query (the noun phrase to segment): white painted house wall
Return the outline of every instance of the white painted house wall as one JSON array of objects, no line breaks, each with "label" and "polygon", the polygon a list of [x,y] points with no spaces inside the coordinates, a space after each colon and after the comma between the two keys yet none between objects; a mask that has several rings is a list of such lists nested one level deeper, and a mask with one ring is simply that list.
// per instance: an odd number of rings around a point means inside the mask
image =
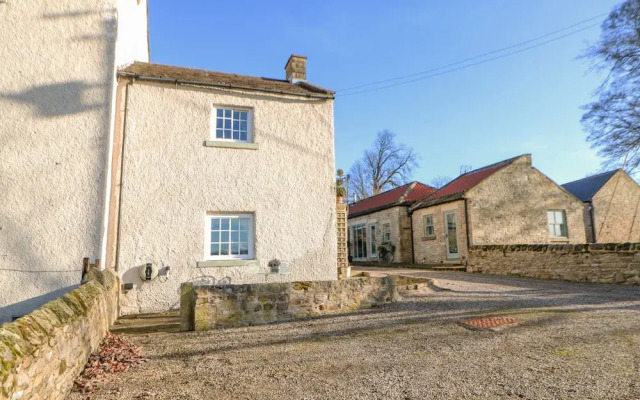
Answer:
[{"label": "white painted house wall", "polygon": [[[0,78],[0,108],[2,115],[0,126],[0,323],[22,315],[76,286],[80,282],[82,257],[100,258],[101,237],[112,115],[113,93],[116,59],[125,62],[129,57],[143,56],[144,43],[138,44],[135,38],[116,41],[117,32],[126,33],[129,25],[136,25],[137,38],[143,37],[146,44],[146,19],[141,27],[143,9],[146,16],[146,2],[134,0],[74,0],[59,1],[38,0],[10,0],[0,4],[0,59],[3,63]],[[119,20],[129,21],[128,10],[135,10],[135,16],[119,31]]]},{"label": "white painted house wall", "polygon": [[[333,101],[262,93],[193,88],[137,81],[129,87],[127,104],[117,269],[124,282],[134,283],[137,287],[123,296],[120,309],[126,314],[160,311],[179,307],[179,286],[184,282],[223,280],[234,284],[273,281],[308,280],[328,280],[337,279],[334,164]],[[204,227],[206,214],[227,212],[252,213],[255,217],[255,266],[201,266],[204,257]],[[203,143],[209,139],[211,110],[214,105],[242,107],[252,109],[255,142],[260,146],[257,150],[207,147]],[[293,268],[290,275],[265,275],[268,261],[275,258],[286,261]],[[149,282],[140,281],[138,267],[153,262],[160,270],[161,276]],[[168,265],[171,269],[168,277],[161,275]]]}]

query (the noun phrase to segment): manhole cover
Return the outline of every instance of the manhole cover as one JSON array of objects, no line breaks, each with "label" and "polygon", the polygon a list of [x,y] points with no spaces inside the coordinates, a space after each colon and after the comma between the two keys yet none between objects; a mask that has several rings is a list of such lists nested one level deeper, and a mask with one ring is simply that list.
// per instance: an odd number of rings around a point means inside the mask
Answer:
[{"label": "manhole cover", "polygon": [[517,318],[505,316],[488,316],[484,317],[460,321],[459,324],[467,328],[477,330],[483,330],[498,331],[519,325],[523,321]]}]

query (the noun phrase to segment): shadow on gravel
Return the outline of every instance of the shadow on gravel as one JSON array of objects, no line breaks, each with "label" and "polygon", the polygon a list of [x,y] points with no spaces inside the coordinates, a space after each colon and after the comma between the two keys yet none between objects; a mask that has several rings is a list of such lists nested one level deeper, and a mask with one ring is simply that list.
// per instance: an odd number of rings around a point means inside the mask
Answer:
[{"label": "shadow on gravel", "polygon": [[[408,325],[453,322],[482,315],[508,315],[515,314],[534,317],[522,324],[522,328],[551,325],[562,326],[562,320],[569,315],[587,311],[614,310],[640,311],[640,303],[622,305],[583,295],[570,296],[562,299],[562,304],[558,304],[558,299],[554,299],[553,308],[545,307],[549,302],[543,299],[513,300],[503,298],[470,300],[426,295],[414,297],[420,301],[404,301],[369,310],[335,315],[328,315],[292,322],[284,322],[258,326],[215,330],[204,333],[186,333],[181,338],[182,342],[207,343],[206,349],[174,351],[153,357],[160,359],[176,359],[196,357],[241,349],[257,348],[304,342],[320,342],[333,340],[337,338],[361,335],[365,336],[390,334],[394,335],[401,334],[402,326]],[[265,340],[262,336],[267,330],[272,338],[274,334],[281,338],[274,340]],[[300,335],[299,331],[307,329],[314,332]],[[619,334],[632,333],[621,330]],[[338,329],[330,329],[341,326],[345,327]],[[428,337],[433,340],[433,333]]]},{"label": "shadow on gravel", "polygon": [[[247,349],[305,342],[322,342],[350,336],[397,335],[417,324],[446,324],[483,315],[520,315],[525,321],[521,328],[551,326],[561,327],[570,314],[601,311],[621,311],[635,313],[640,312],[640,288],[610,285],[573,283],[522,278],[501,277],[450,272],[407,274],[424,277],[485,285],[496,285],[493,291],[467,284],[470,290],[455,290],[432,293],[413,294],[398,302],[373,309],[256,326],[180,334],[181,350],[172,347],[150,358],[163,359],[183,359],[203,356],[241,349]],[[179,328],[177,315],[156,317],[142,315],[132,319],[123,319],[123,332],[136,334]],[[460,331],[448,329],[447,335],[468,335],[465,329],[460,327]],[[432,328],[429,339],[434,339]],[[593,340],[602,340],[595,335]],[[629,333],[621,330],[620,335]],[[384,340],[394,340],[390,336]],[[640,321],[640,315],[634,315]]]}]

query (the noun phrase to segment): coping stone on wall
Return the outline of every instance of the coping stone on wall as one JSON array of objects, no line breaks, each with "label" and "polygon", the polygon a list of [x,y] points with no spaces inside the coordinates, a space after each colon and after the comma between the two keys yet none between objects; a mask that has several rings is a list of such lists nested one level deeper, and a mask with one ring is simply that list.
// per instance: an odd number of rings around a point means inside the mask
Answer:
[{"label": "coping stone on wall", "polygon": [[[0,398],[63,399],[70,390],[77,375],[83,367],[91,352],[95,350],[108,330],[109,326],[117,317],[117,305],[120,287],[119,279],[113,271],[92,270],[86,276],[83,284],[76,289],[46,304],[29,314],[14,321],[0,325]],[[32,383],[39,382],[37,386]]]}]

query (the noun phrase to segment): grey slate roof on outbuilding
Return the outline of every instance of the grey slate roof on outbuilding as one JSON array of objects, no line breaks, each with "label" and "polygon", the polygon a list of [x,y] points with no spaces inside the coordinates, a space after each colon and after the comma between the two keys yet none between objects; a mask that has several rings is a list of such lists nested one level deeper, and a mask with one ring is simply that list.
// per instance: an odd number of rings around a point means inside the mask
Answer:
[{"label": "grey slate roof on outbuilding", "polygon": [[583,202],[587,202],[591,200],[596,193],[601,189],[618,170],[615,170],[606,172],[570,182],[562,185],[565,189],[571,193]]}]

